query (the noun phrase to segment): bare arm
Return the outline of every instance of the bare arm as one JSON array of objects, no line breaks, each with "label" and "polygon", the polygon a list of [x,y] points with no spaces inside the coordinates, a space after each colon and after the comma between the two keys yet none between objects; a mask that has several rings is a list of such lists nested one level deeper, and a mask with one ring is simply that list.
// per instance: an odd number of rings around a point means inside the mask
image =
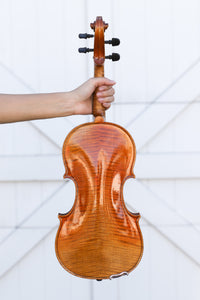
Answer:
[{"label": "bare arm", "polygon": [[97,87],[98,94],[97,92],[98,99],[106,108],[110,107],[111,103],[114,99],[114,89],[111,87],[116,83],[106,78],[92,78],[87,81],[82,85],[78,88],[70,92],[66,92],[43,94],[14,95],[0,94],[0,123],[7,123],[23,121],[67,116],[77,114],[91,114],[92,110],[92,95]]}]

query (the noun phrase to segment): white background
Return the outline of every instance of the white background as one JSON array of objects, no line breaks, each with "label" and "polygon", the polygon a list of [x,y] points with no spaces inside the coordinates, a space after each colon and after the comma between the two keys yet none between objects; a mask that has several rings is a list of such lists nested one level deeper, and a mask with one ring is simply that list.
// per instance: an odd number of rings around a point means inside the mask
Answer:
[{"label": "white background", "polygon": [[135,140],[137,151],[135,171],[137,180],[129,180],[124,186],[124,195],[128,208],[138,210],[142,216],[140,223],[144,238],[144,256],[138,267],[127,277],[99,282],[81,279],[72,276],[62,269],[55,256],[54,241],[58,225],[57,212],[66,213],[74,202],[74,186],[71,182],[64,183],[62,177],[64,170],[61,157],[61,148],[65,137],[73,127],[92,118],[85,116],[0,125],[0,299],[5,300],[36,300],[51,300],[61,298],[75,300],[98,300],[102,299],[119,300],[139,299],[144,300],[197,300],[200,296],[200,224],[199,220],[200,198],[200,57],[200,2],[196,0],[133,0],[73,0],[0,0],[0,93],[39,93],[71,90],[93,75],[93,65],[92,54],[79,54],[77,48],[87,46],[92,47],[92,41],[78,40],[79,32],[91,32],[89,25],[100,14],[109,25],[105,38],[120,37],[121,45],[113,50],[111,46],[106,46],[106,55],[119,51],[122,60],[115,63],[106,60],[105,75],[117,81],[115,103],[107,114],[107,120],[117,123],[127,128]]}]

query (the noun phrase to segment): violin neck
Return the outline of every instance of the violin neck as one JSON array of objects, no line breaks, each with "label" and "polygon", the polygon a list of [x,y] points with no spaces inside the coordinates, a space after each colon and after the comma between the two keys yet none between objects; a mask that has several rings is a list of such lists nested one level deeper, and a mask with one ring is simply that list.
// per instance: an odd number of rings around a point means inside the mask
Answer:
[{"label": "violin neck", "polygon": [[104,77],[104,65],[98,65],[94,64],[94,77]]},{"label": "violin neck", "polygon": [[[105,108],[97,99],[96,95],[96,91],[95,90],[93,97],[92,112],[94,117],[101,116],[105,118]],[[104,77],[104,65],[98,65],[94,64],[94,77]]]}]

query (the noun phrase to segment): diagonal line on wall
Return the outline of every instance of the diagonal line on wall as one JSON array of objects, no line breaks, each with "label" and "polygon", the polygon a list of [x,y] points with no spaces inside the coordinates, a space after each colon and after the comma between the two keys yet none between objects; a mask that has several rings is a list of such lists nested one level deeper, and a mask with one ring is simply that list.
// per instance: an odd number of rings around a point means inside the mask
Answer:
[{"label": "diagonal line on wall", "polygon": [[[183,75],[179,77],[175,84],[173,84],[163,92],[156,98],[157,106],[152,104],[147,106],[137,117],[131,120],[128,124],[128,129],[132,134],[136,143],[137,150],[139,150],[146,144],[152,140],[159,132],[165,128],[167,124],[177,117],[182,111],[192,103],[200,100],[199,96],[200,94],[200,86],[197,78],[200,78],[200,65],[198,59],[192,66],[185,71]],[[172,102],[171,104],[162,104],[166,102]],[[173,102],[176,100],[176,106]]]},{"label": "diagonal line on wall", "polygon": [[134,188],[134,206],[136,210],[140,212],[143,217],[159,231],[170,240],[188,256],[200,266],[200,231],[198,227],[194,225],[191,221],[167,203],[163,198],[161,199],[154,191],[141,181],[136,180],[131,190],[128,185],[126,188],[125,199],[127,199],[127,203],[132,207],[132,200],[133,190]]},{"label": "diagonal line on wall", "polygon": [[18,82],[24,87],[26,88],[28,92],[34,93],[36,92],[34,88],[21,77],[17,74],[10,68],[1,61],[0,62],[0,67],[1,67],[5,70]]},{"label": "diagonal line on wall", "polygon": [[73,194],[73,184],[67,183],[60,185],[60,187],[53,192],[51,196],[47,198],[44,202],[35,209],[28,215],[1,241],[0,246],[0,278],[4,274],[10,269],[40,241],[48,234],[57,226],[58,228],[58,219],[56,215],[58,212],[62,211],[63,208],[67,206],[66,201],[68,193]]},{"label": "diagonal line on wall", "polygon": [[[157,102],[159,102],[162,97],[166,94],[182,79],[200,62],[200,57],[199,57],[187,68],[169,85],[162,91],[152,100],[148,102],[145,108],[140,111],[137,115],[126,124],[126,127],[128,127],[134,122],[143,114],[145,113],[145,111],[149,109],[149,106],[153,105]],[[184,101],[180,101],[176,103],[179,104],[179,103],[183,104],[187,104],[189,103]],[[169,104],[170,102],[171,101],[167,101],[166,104]],[[174,104],[174,101],[173,102]]]},{"label": "diagonal line on wall", "polygon": [[[191,260],[194,263],[200,268],[200,262],[196,261],[192,256],[181,247],[180,246],[177,242],[177,240],[171,239],[162,229],[163,225],[159,225],[158,227],[158,224],[155,225],[146,218],[144,217],[146,216],[142,215],[142,219],[150,226],[156,231],[159,233],[166,239],[175,247]],[[131,206],[133,205],[127,204],[127,208],[131,211],[133,212],[136,210]],[[170,224],[171,227],[172,225],[174,229],[175,226],[182,227],[183,229],[184,225],[179,225]],[[165,227],[170,226],[166,224]],[[185,226],[189,226],[187,225],[185,225]],[[175,229],[176,231],[176,228]]]},{"label": "diagonal line on wall", "polygon": [[64,184],[63,184],[58,188],[44,201],[29,214],[19,223],[15,226],[11,232],[3,239],[2,239],[0,243],[0,247],[19,229],[25,224],[26,224],[29,219],[31,218],[40,210],[45,206],[46,206],[48,202],[52,200],[55,196],[64,186]]}]

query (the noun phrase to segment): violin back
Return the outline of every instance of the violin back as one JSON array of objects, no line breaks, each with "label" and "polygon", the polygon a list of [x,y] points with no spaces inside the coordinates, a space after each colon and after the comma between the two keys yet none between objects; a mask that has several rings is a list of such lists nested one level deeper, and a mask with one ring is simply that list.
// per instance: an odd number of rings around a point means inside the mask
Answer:
[{"label": "violin back", "polygon": [[123,187],[124,183],[127,178],[134,177],[133,170],[136,152],[134,141],[128,132],[123,128],[115,124],[104,122],[103,117],[97,117],[95,122],[81,125],[72,130],[64,141],[63,150],[63,159],[66,171],[64,177],[72,179],[76,187],[76,196],[74,204],[71,210],[65,214],[59,214],[60,224],[56,238],[56,255],[62,266],[69,272],[80,277],[94,279],[104,279],[117,276],[123,272],[128,273],[134,269],[139,262],[141,258],[143,250],[143,241],[142,236],[138,222],[141,215],[131,213],[125,206],[123,198]]}]

